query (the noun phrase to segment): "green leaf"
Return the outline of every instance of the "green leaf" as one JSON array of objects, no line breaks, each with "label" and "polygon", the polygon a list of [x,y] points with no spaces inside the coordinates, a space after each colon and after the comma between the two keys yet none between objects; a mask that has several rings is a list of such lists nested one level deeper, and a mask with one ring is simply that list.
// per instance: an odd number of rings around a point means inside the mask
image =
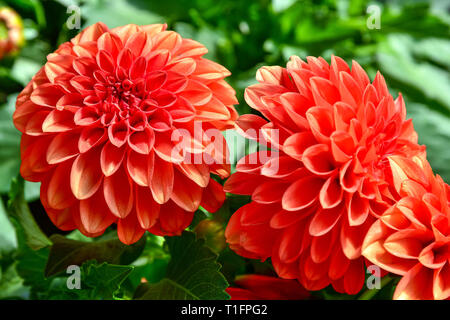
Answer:
[{"label": "green leaf", "polygon": [[13,226],[9,220],[8,220],[5,208],[3,201],[0,200],[0,259],[2,254],[3,253],[7,253],[17,248],[17,243],[16,234]]},{"label": "green leaf", "polygon": [[387,41],[382,43],[379,48],[378,59],[382,72],[398,81],[411,87],[421,93],[425,98],[437,102],[444,110],[449,115],[450,109],[450,80],[448,75],[448,71],[437,67],[425,61],[416,60],[412,54],[413,48],[418,45],[413,38],[405,34],[393,34],[388,37]]},{"label": "green leaf", "polygon": [[20,132],[13,126],[12,115],[15,109],[15,102],[18,95],[10,95],[5,105],[0,106],[0,182],[0,193],[4,193],[8,192],[12,180],[19,173],[20,161]]},{"label": "green leaf", "polygon": [[116,295],[120,288],[123,281],[127,278],[134,268],[133,266],[115,265],[106,263],[106,262],[99,264],[95,261],[91,261],[83,265],[81,270],[82,278],[81,282],[82,290],[89,290],[90,292],[89,296],[92,298],[96,298],[111,299],[116,298]]},{"label": "green leaf", "polygon": [[9,196],[8,211],[11,217],[17,220],[16,230],[17,228],[21,238],[22,234],[27,246],[34,250],[38,250],[51,245],[51,242],[45,234],[41,230],[34,219],[26,202],[24,196],[24,180],[20,177],[13,179]]},{"label": "green leaf", "polygon": [[175,237],[167,237],[166,242],[168,246],[171,257],[167,270],[165,278],[155,284],[144,284],[139,287],[135,294],[135,298],[143,300],[153,300],[157,299],[174,300],[213,300],[230,299],[225,290],[228,284],[225,278],[219,270],[221,266],[217,261],[217,255],[204,245],[204,241],[196,239],[195,234],[185,231],[181,236]]},{"label": "green leaf", "polygon": [[8,298],[10,299],[27,298],[28,294],[28,289],[24,285],[23,280],[16,271],[15,264],[12,264],[3,270],[0,270],[1,277],[0,278],[0,299],[4,299]]},{"label": "green leaf", "polygon": [[427,146],[427,158],[431,165],[434,172],[442,176],[445,181],[450,182],[450,149],[447,147],[450,140],[450,117],[446,117],[422,104],[416,103],[411,103],[407,101],[407,108],[408,114],[413,120],[413,125],[419,136],[419,143]]},{"label": "green leaf", "polygon": [[130,2],[123,0],[106,1],[104,0],[89,0],[81,8],[81,14],[86,20],[86,26],[91,25],[99,21],[103,22],[111,28],[129,24],[145,25],[155,23],[163,23],[165,19],[149,11],[140,9],[143,4],[145,7],[145,1],[136,1]]},{"label": "green leaf", "polygon": [[99,263],[95,260],[91,260],[86,262],[81,266],[79,275],[80,277],[80,288],[69,288],[68,283],[72,275],[66,275],[63,277],[54,278],[48,290],[40,298],[48,300],[84,300],[105,299],[109,300],[114,299],[123,299],[122,285],[134,268],[133,266],[114,265],[106,263]]},{"label": "green leaf", "polygon": [[57,234],[51,237],[53,244],[51,248],[45,270],[45,274],[47,277],[58,274],[66,269],[71,265],[81,265],[86,261],[94,259],[101,263],[106,262],[113,264],[128,264],[134,261],[141,254],[144,247],[146,239],[144,237],[136,243],[130,246],[124,244],[117,239],[106,240],[102,240],[94,242],[87,242],[69,239]]}]

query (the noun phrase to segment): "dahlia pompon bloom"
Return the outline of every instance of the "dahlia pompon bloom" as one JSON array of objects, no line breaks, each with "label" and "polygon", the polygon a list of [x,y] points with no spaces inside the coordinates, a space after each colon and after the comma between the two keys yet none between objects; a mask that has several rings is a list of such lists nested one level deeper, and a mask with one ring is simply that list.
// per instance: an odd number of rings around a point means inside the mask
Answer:
[{"label": "dahlia pompon bloom", "polygon": [[269,156],[263,151],[246,156],[238,162],[235,173],[226,182],[224,191],[251,196],[252,202],[240,208],[231,218],[226,231],[227,241],[233,250],[246,257],[264,259],[271,257],[275,270],[281,278],[298,279],[307,290],[320,290],[331,283],[336,291],[355,295],[362,288],[365,277],[364,259],[361,255],[361,248],[365,234],[376,218],[394,202],[389,185],[389,157],[393,155],[411,156],[423,149],[417,145],[417,137],[410,120],[405,120],[406,112],[401,94],[395,101],[389,93],[383,78],[379,72],[372,83],[358,63],[354,62],[351,69],[340,57],[332,57],[330,66],[323,58],[308,57],[306,63],[294,55],[285,68],[277,66],[260,68],[257,73],[258,83],[247,88],[245,98],[248,104],[262,114],[266,119],[253,115],[244,115],[238,119],[237,125],[246,137],[268,144],[271,150]]},{"label": "dahlia pompon bloom", "polygon": [[[201,133],[222,137],[220,130],[232,127],[237,116],[233,106],[237,102],[234,91],[223,79],[231,73],[224,67],[202,57],[208,50],[196,41],[185,39],[175,32],[166,30],[166,25],[160,24],[141,26],[131,25],[110,29],[101,22],[87,28],[69,42],[63,44],[49,56],[46,64],[34,77],[18,97],[13,119],[15,125],[23,134],[21,144],[21,174],[27,181],[41,181],[41,201],[54,224],[62,230],[78,229],[87,236],[97,236],[113,223],[117,223],[117,229],[120,240],[128,244],[137,241],[146,230],[159,235],[177,235],[189,225],[194,213],[200,205],[212,212],[220,207],[225,197],[221,185],[209,177],[211,172],[225,178],[229,173],[225,151],[212,148],[203,135],[194,137],[194,127],[201,123]],[[189,133],[182,146],[183,154],[174,152],[180,146],[173,139],[177,130]],[[187,161],[189,154],[199,154],[209,159],[208,163]]]},{"label": "dahlia pompon bloom", "polygon": [[362,251],[364,256],[372,262],[386,270],[402,276],[395,290],[394,299],[403,299],[438,300],[450,298],[450,186],[444,182],[440,176],[434,176],[428,163],[420,158],[407,159],[396,157],[389,161],[393,161],[392,170],[396,188],[401,198],[398,202],[389,209],[371,226],[364,241]]},{"label": "dahlia pompon bloom", "polygon": [[295,280],[288,280],[270,276],[252,274],[248,275],[244,275],[238,276],[235,280],[236,287],[230,287],[225,290],[231,296],[231,300],[304,300],[310,298],[310,293]]}]

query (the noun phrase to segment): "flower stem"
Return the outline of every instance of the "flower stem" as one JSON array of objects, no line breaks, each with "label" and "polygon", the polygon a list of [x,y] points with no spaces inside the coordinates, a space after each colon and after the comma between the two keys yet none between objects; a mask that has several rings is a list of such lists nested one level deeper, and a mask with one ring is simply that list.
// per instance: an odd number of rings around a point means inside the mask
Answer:
[{"label": "flower stem", "polygon": [[380,288],[378,289],[368,289],[361,294],[358,298],[358,300],[369,300],[373,298],[378,292],[393,280],[393,278],[388,275],[387,275],[381,279],[380,284]]}]

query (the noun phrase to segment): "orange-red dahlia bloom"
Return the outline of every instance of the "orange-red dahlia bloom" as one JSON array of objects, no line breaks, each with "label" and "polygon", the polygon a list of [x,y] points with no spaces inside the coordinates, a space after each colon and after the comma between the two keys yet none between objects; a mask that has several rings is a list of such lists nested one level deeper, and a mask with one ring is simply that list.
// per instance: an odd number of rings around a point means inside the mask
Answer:
[{"label": "orange-red dahlia bloom", "polygon": [[440,176],[435,177],[429,165],[423,158],[417,157],[406,159],[397,157],[390,160],[396,162],[392,165],[392,170],[396,188],[401,199],[386,211],[370,228],[364,241],[362,250],[364,257],[388,271],[403,276],[395,289],[394,299],[403,299],[438,300],[450,298],[450,186],[444,182]]},{"label": "orange-red dahlia bloom", "polygon": [[[210,172],[225,178],[229,173],[225,151],[210,146],[207,138],[213,136],[222,137],[220,131],[233,125],[237,115],[233,105],[237,103],[234,91],[223,79],[230,74],[224,67],[202,57],[208,50],[196,41],[185,39],[175,32],[166,30],[166,25],[160,24],[141,26],[131,25],[110,29],[101,22],[87,28],[69,42],[63,44],[49,56],[47,62],[18,97],[14,119],[15,126],[23,133],[21,145],[21,175],[29,181],[41,181],[41,201],[54,224],[64,230],[78,229],[88,236],[100,235],[111,223],[117,223],[119,238],[125,243],[132,243],[138,240],[146,230],[159,235],[178,234],[189,225],[195,211],[201,205],[209,211],[215,211],[225,199],[220,183],[210,178]],[[184,132],[181,146],[174,134],[180,130]],[[192,154],[204,156],[200,161],[187,161]],[[200,135],[193,129],[200,123]]]},{"label": "orange-red dahlia bloom", "polygon": [[252,202],[239,209],[231,218],[226,231],[227,240],[233,250],[246,257],[264,259],[271,257],[275,270],[281,278],[296,279],[308,290],[318,290],[332,284],[336,291],[354,294],[361,290],[365,277],[364,259],[361,255],[361,248],[365,234],[374,221],[394,200],[389,187],[389,155],[411,155],[422,150],[417,144],[417,137],[410,120],[405,120],[406,112],[401,94],[395,101],[390,94],[382,76],[378,73],[372,83],[358,63],[354,62],[351,69],[341,58],[332,57],[330,66],[323,58],[308,57],[306,62],[293,56],[285,68],[277,66],[260,68],[257,73],[258,83],[247,88],[245,98],[248,104],[262,114],[266,119],[253,115],[245,115],[239,118],[237,123],[241,131],[248,137],[262,142],[266,141],[271,149],[270,156],[263,153],[249,155],[240,160],[236,166],[237,172],[230,177],[225,185],[225,191],[252,196]]},{"label": "orange-red dahlia bloom", "polygon": [[270,276],[252,274],[248,275],[244,275],[238,276],[235,280],[236,287],[230,287],[225,290],[231,296],[231,300],[304,300],[310,298],[310,293],[295,280],[288,280]]}]

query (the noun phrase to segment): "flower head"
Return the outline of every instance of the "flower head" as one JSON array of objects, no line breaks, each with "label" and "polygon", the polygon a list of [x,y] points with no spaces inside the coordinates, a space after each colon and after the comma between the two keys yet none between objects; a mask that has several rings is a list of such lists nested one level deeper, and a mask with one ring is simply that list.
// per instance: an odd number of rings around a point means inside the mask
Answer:
[{"label": "flower head", "polygon": [[225,290],[231,296],[231,300],[304,300],[309,298],[310,296],[309,292],[304,288],[295,280],[288,280],[270,276],[252,274],[244,275],[238,276],[235,280],[236,287],[230,287]]},{"label": "flower head", "polygon": [[265,119],[255,115],[244,115],[236,121],[242,133],[248,137],[268,144],[271,150],[270,157],[261,152],[243,157],[236,166],[237,172],[230,177],[225,185],[225,191],[252,196],[252,202],[239,209],[232,217],[226,231],[227,241],[236,252],[250,258],[271,259],[277,273],[281,278],[298,279],[309,290],[319,290],[331,283],[337,291],[355,294],[361,289],[365,276],[364,259],[361,255],[361,246],[366,232],[373,222],[395,200],[390,191],[389,156],[394,155],[411,155],[423,150],[417,144],[417,137],[410,120],[405,120],[406,113],[402,95],[394,100],[388,91],[383,78],[379,72],[372,83],[358,63],[354,62],[351,69],[341,58],[332,57],[330,66],[323,58],[308,57],[306,62],[293,56],[285,68],[277,66],[260,68],[257,73],[258,83],[247,88],[245,98],[248,104],[262,114]]},{"label": "flower head", "polygon": [[23,28],[23,23],[21,18],[13,9],[6,7],[2,7],[0,10],[0,29],[4,28],[4,37],[0,37],[0,59],[6,56],[16,54],[21,48],[24,44],[25,40]]},{"label": "flower head", "polygon": [[367,259],[388,271],[402,276],[394,294],[394,299],[401,299],[438,300],[450,298],[450,186],[444,182],[440,176],[434,176],[428,163],[422,158],[417,157],[410,159],[395,157],[390,161],[394,161],[392,171],[396,188],[400,197],[398,201],[381,216],[370,228],[364,241],[362,252]]},{"label": "flower head", "polygon": [[[224,194],[219,183],[209,177],[211,172],[225,178],[229,172],[225,151],[209,147],[205,134],[223,137],[219,131],[232,126],[237,116],[233,106],[237,102],[234,91],[223,79],[230,74],[224,67],[202,57],[208,50],[196,41],[182,38],[178,33],[165,30],[167,25],[159,24],[142,26],[128,25],[112,29],[100,22],[87,28],[69,42],[63,44],[49,56],[46,64],[34,77],[18,97],[14,117],[14,125],[23,133],[21,145],[21,175],[29,181],[41,181],[41,201],[54,224],[64,230],[78,229],[88,236],[100,235],[111,223],[117,223],[119,239],[128,244],[138,240],[146,230],[159,235],[178,234],[189,225],[195,211],[201,205],[209,211],[215,211],[224,200]],[[191,154],[201,155],[213,161],[186,161]],[[184,137],[181,147],[175,139],[178,135]],[[200,124],[200,138],[193,130]]]}]

